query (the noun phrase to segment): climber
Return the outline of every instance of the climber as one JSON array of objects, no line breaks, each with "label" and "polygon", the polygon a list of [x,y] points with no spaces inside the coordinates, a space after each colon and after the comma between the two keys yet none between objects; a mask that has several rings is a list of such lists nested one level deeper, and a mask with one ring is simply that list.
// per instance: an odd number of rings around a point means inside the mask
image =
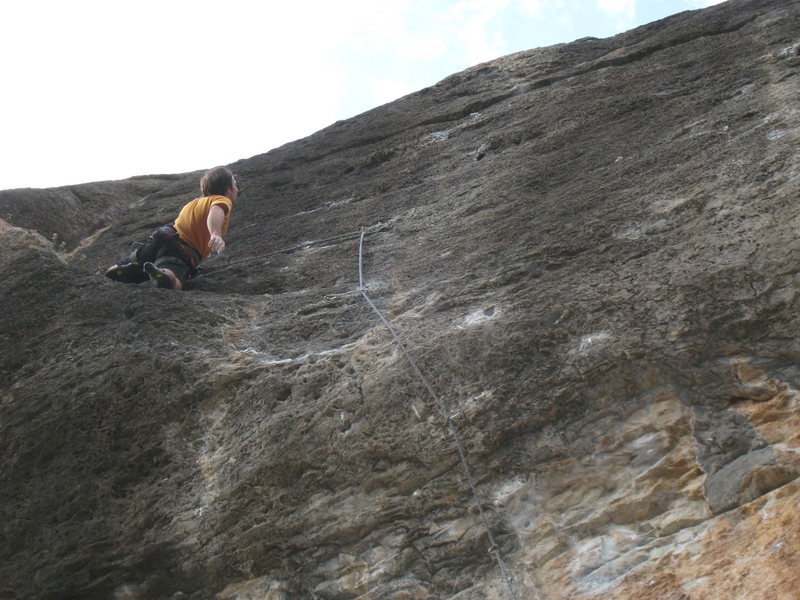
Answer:
[{"label": "climber", "polygon": [[140,283],[149,279],[161,288],[181,290],[188,279],[196,275],[198,263],[212,252],[221,253],[225,247],[223,237],[227,231],[231,211],[239,193],[234,174],[227,167],[217,167],[205,173],[200,182],[202,196],[191,201],[183,207],[173,225],[165,225],[156,230],[149,239],[129,255],[110,267],[105,274],[110,279],[125,283]]}]

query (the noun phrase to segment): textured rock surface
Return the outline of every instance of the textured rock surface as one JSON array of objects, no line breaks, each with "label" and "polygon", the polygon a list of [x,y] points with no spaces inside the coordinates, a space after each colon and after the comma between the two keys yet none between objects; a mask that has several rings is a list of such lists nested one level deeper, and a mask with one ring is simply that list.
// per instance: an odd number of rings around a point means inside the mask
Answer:
[{"label": "textured rock surface", "polygon": [[266,154],[235,164],[243,190],[228,237],[228,254],[211,260],[186,294],[112,283],[99,276],[103,268],[194,196],[198,175],[147,177],[50,190],[0,192],[0,378],[0,599],[200,599],[237,600],[446,598],[472,600],[510,597],[487,542],[445,423],[389,334],[358,293],[358,232],[365,226],[364,271],[366,290],[397,330],[443,400],[465,445],[486,515],[521,599],[797,599],[800,420],[799,268],[800,2],[735,0],[700,12],[687,13],[605,40],[590,39],[505,57],[450,77],[439,84]]}]

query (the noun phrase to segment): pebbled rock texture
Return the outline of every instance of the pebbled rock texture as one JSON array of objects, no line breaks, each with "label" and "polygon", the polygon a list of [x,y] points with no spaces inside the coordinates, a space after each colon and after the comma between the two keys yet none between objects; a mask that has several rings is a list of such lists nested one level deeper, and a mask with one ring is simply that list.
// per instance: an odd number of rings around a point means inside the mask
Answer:
[{"label": "pebbled rock texture", "polygon": [[[800,195],[800,3],[794,0],[735,1],[675,16],[606,40],[588,39],[499,58],[284,147],[232,165],[243,186],[223,256],[211,258],[187,293],[111,283],[101,271],[196,195],[198,173],[0,194],[0,600],[190,599],[194,600],[619,599],[656,600],[797,599],[800,540],[800,303]],[[363,227],[362,282],[446,407],[443,416],[390,334],[359,292],[359,236]],[[463,445],[490,530],[510,574],[513,597],[496,562],[447,426],[449,420]]]}]

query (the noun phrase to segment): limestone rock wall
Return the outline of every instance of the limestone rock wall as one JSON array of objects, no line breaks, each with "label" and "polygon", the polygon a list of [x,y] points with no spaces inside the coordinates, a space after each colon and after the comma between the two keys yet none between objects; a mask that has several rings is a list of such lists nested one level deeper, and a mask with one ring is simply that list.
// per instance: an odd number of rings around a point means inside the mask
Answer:
[{"label": "limestone rock wall", "polygon": [[147,177],[59,189],[0,191],[0,599],[380,600],[512,598],[489,546],[444,419],[395,342],[357,290],[359,234],[364,230],[363,283],[439,395],[464,446],[486,517],[520,599],[795,599],[797,594],[800,348],[798,337],[800,138],[800,3],[791,0],[735,1],[683,14],[604,40],[589,39],[503,57],[269,153],[232,165],[242,184],[224,256],[212,258],[185,294],[111,283],[101,271],[194,196],[199,174]]}]

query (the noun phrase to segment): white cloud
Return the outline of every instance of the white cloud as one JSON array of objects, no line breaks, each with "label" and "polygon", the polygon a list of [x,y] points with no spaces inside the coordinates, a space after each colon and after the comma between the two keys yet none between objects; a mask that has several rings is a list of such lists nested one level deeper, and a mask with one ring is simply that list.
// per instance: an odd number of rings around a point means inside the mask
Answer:
[{"label": "white cloud", "polygon": [[632,18],[635,16],[635,0],[597,0],[597,6],[600,10]]},{"label": "white cloud", "polygon": [[377,106],[390,102],[418,90],[418,87],[413,83],[403,80],[387,76],[385,77],[370,77],[366,78],[365,82],[371,93],[371,100],[370,105]]},{"label": "white cloud", "polygon": [[[55,2],[6,3],[0,10],[0,20],[17,24],[0,38],[0,52],[9,59],[0,66],[4,81],[15,81],[14,94],[5,94],[0,134],[8,142],[0,146],[0,159],[7,167],[0,189],[22,185],[59,185],[145,173],[187,171],[252,155],[323,128],[341,117],[344,75],[331,53],[362,24],[326,3],[316,7],[314,20],[300,9],[231,0],[222,11],[215,2],[174,0],[165,3],[146,0],[133,4],[75,0],[69,3]],[[368,6],[366,0],[349,4],[356,9]]]},{"label": "white cloud", "polygon": [[498,26],[497,21],[501,14],[509,4],[510,0],[465,0],[456,4],[448,11],[441,16],[441,21],[448,31],[459,43],[458,50],[466,62],[466,66],[490,60],[507,53],[507,44]]},{"label": "white cloud", "polygon": [[439,31],[431,31],[424,27],[426,20],[414,14],[417,8],[411,0],[383,4],[371,3],[363,10],[350,7],[346,19],[350,29],[347,38],[338,45],[367,53],[383,52],[392,57],[407,60],[432,60],[440,57],[446,53],[448,44],[444,36],[438,35]]},{"label": "white cloud", "polygon": [[596,5],[599,10],[605,13],[608,21],[615,33],[627,30],[631,28],[635,25],[636,15],[636,0],[596,0]]},{"label": "white cloud", "polygon": [[543,5],[543,0],[516,0],[516,4],[522,13],[529,17],[534,17],[538,16],[542,13]]}]

